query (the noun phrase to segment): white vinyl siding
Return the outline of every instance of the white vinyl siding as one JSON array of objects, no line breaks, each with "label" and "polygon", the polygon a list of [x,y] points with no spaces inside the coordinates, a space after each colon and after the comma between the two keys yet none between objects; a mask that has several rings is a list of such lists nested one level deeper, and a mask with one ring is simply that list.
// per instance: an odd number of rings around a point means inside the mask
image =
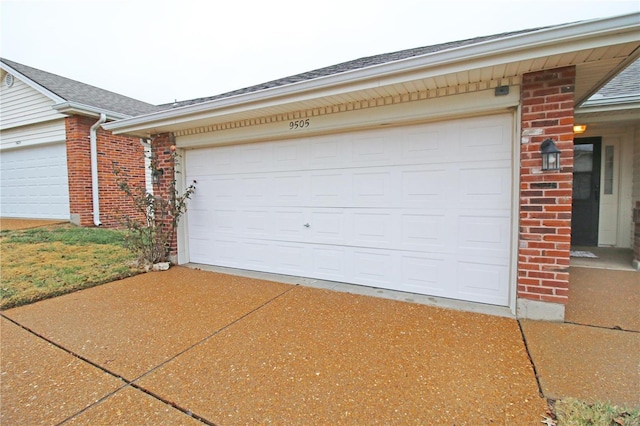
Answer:
[{"label": "white vinyl siding", "polygon": [[64,118],[64,116],[51,108],[55,102],[51,99],[26,84],[14,75],[14,82],[11,87],[7,87],[3,84],[0,84],[0,110],[3,112],[0,115],[0,128],[4,131],[10,128],[22,126]]},{"label": "white vinyl siding", "polygon": [[324,279],[505,306],[509,304],[511,241],[513,118],[510,113],[488,116],[269,142],[190,150],[185,155],[186,181],[197,180],[197,190],[187,213],[189,254],[191,262]]},{"label": "white vinyl siding", "polygon": [[21,148],[27,147],[33,145],[37,145],[66,141],[66,132],[64,119],[58,119],[58,120],[14,128],[1,130],[0,133],[0,149]]},{"label": "white vinyl siding", "polygon": [[66,148],[64,143],[60,143],[12,150],[4,150],[0,152],[0,217],[26,218],[59,219],[68,220],[70,216]]}]

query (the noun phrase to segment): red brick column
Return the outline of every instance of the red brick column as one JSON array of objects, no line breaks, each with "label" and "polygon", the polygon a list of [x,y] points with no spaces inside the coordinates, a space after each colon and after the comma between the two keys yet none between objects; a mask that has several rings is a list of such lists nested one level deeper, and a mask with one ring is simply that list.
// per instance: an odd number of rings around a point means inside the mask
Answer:
[{"label": "red brick column", "polygon": [[[520,180],[520,211],[518,265],[518,303],[527,300],[565,305],[568,299],[572,199],[575,66],[556,69],[528,74],[523,77],[522,92],[522,113],[521,122],[522,134]],[[542,171],[540,144],[550,137],[561,151],[560,171]],[[565,309],[560,308],[563,317]]]},{"label": "red brick column", "polygon": [[[166,198],[170,196],[171,183],[175,180],[175,166],[172,148],[173,143],[173,136],[168,133],[153,136],[151,144],[152,155],[156,156],[157,162],[157,167],[161,172],[154,181],[153,187],[154,195]],[[177,256],[177,235],[174,234],[170,247],[170,257]],[[168,222],[171,222],[169,217]],[[168,227],[171,224],[167,223]]]},{"label": "red brick column", "polygon": [[[145,186],[144,151],[139,138],[116,135],[99,128],[97,132],[98,167],[98,181],[100,200],[100,216],[103,227],[119,227],[122,213],[136,214],[133,204],[126,197],[118,187],[114,173],[114,166],[118,167],[128,179],[131,186]],[[82,226],[93,226],[93,209],[91,167],[90,146],[90,128],[96,122],[97,118],[74,115],[65,119],[67,140],[66,144],[69,187],[70,213],[74,222]]]}]

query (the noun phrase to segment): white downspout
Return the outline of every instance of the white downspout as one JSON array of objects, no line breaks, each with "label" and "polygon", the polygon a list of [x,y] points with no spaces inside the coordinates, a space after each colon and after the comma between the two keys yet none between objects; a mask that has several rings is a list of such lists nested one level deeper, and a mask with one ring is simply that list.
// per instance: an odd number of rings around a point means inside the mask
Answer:
[{"label": "white downspout", "polygon": [[102,112],[98,121],[91,126],[90,131],[90,143],[91,165],[92,189],[93,219],[94,224],[97,226],[101,226],[100,215],[99,192],[98,173],[97,139],[97,130],[102,124],[106,122],[106,115]]}]

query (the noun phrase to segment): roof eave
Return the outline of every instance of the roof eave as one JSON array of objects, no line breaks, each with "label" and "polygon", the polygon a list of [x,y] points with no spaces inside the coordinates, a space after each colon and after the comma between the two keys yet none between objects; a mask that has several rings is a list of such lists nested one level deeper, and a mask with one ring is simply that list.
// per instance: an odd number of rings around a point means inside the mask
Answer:
[{"label": "roof eave", "polygon": [[24,74],[20,72],[4,62],[0,61],[0,67],[9,73],[17,77],[26,84],[30,87],[39,92],[53,101],[57,103],[65,102],[66,100],[60,96],[56,94]]},{"label": "roof eave", "polygon": [[639,13],[616,17],[580,22],[478,43],[341,73],[267,89],[135,117],[105,124],[103,127],[116,133],[147,134],[155,128],[188,122],[192,120],[218,116],[244,109],[249,110],[260,108],[284,98],[290,101],[303,100],[305,95],[309,98],[328,95],[347,90],[354,90],[383,85],[400,76],[427,70],[434,76],[456,66],[473,67],[504,63],[536,55],[561,53],[567,51],[604,46],[613,42],[620,43],[638,41],[638,30],[640,26]]}]

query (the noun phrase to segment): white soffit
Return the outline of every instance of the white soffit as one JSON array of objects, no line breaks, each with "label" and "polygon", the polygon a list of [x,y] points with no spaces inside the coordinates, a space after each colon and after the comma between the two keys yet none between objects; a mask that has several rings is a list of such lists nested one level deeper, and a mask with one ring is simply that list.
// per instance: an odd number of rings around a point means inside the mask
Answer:
[{"label": "white soffit", "polygon": [[327,76],[315,79],[136,117],[105,124],[105,129],[118,133],[127,133],[144,137],[156,133],[179,131],[208,124],[255,118],[262,116],[323,107],[387,96],[399,96],[424,90],[434,90],[487,81],[497,81],[541,70],[576,65],[578,70],[578,82],[576,86],[576,101],[581,102],[599,88],[633,57],[637,56],[640,45],[640,13],[617,17],[576,23],[498,39]]}]

